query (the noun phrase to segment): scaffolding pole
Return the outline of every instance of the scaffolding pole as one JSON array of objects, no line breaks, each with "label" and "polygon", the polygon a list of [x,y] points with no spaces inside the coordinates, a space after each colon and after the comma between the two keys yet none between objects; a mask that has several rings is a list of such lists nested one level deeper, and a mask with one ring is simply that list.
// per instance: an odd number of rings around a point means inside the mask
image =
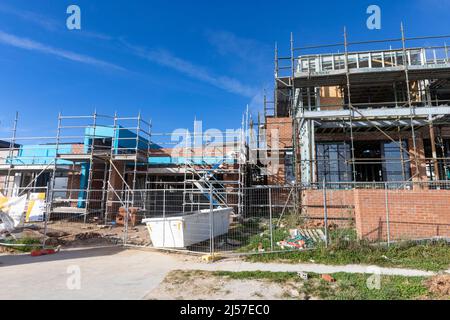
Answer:
[{"label": "scaffolding pole", "polygon": [[405,33],[403,23],[401,23],[401,37],[402,41],[403,61],[405,76],[406,85],[407,93],[407,99],[410,112],[410,119],[412,139],[413,144],[414,156],[414,160],[416,172],[419,176],[419,181],[423,180],[419,173],[420,171],[419,164],[417,158],[418,154],[417,153],[417,148],[416,135],[413,121],[415,113],[415,106],[413,106],[411,99],[410,85],[409,80],[409,70],[408,66],[409,60],[407,56],[406,50],[406,46]]},{"label": "scaffolding pole", "polygon": [[14,155],[16,137],[17,133],[17,129],[19,113],[17,112],[16,111],[15,115],[12,132],[12,136],[10,141],[8,153],[8,157],[7,159],[12,162],[10,164],[9,162],[8,170],[6,178],[4,182],[5,195],[7,196],[9,192],[9,184],[13,166],[12,160]]},{"label": "scaffolding pole", "polygon": [[345,58],[346,81],[347,88],[348,98],[348,106],[351,113],[349,119],[350,128],[351,150],[352,163],[353,181],[355,182],[357,181],[357,177],[355,161],[355,151],[354,142],[353,125],[354,109],[352,105],[351,96],[351,87],[349,67],[348,56],[348,42],[347,31],[344,26],[344,36]]}]

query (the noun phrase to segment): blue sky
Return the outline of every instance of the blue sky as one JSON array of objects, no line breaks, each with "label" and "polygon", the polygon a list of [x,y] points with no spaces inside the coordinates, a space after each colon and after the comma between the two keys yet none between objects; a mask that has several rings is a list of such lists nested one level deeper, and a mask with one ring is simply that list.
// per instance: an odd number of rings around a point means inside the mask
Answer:
[{"label": "blue sky", "polygon": [[[5,136],[16,110],[20,113],[19,131],[50,135],[55,133],[58,112],[79,115],[92,113],[95,108],[99,113],[113,114],[116,109],[123,116],[136,114],[140,110],[145,118],[152,120],[156,132],[170,132],[177,128],[191,127],[194,117],[203,120],[205,128],[237,128],[240,124],[241,116],[247,104],[254,113],[262,107],[262,94],[264,89],[271,91],[273,86],[273,49],[276,41],[282,53],[288,53],[290,32],[293,32],[297,46],[341,42],[344,25],[348,29],[350,41],[399,37],[400,22],[404,21],[408,36],[450,34],[450,0],[375,1],[283,1],[231,0],[227,1],[199,0],[193,1],[95,0],[33,0],[0,0],[0,136]],[[373,31],[366,28],[366,8],[371,4],[378,4],[382,10],[382,29]],[[81,30],[68,30],[65,25],[67,16],[66,9],[69,4],[78,4],[82,15]]]}]

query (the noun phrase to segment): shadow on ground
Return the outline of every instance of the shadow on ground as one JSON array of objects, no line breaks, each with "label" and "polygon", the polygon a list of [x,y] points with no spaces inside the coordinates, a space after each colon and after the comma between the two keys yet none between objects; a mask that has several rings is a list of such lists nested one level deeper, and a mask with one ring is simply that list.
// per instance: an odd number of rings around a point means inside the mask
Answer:
[{"label": "shadow on ground", "polygon": [[31,256],[29,253],[25,254],[20,254],[0,255],[0,267],[7,267],[28,264],[59,261],[78,259],[85,259],[89,258],[115,255],[127,249],[117,246],[112,247],[105,247],[83,248],[74,249],[66,250],[63,249],[59,252],[55,254],[36,257]]}]

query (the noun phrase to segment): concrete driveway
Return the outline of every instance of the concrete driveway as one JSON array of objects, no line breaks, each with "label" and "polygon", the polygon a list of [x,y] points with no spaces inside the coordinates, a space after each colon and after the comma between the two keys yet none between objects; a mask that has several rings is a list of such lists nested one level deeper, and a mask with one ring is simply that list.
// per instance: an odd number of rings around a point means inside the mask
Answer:
[{"label": "concrete driveway", "polygon": [[28,255],[0,255],[0,299],[141,299],[162,281],[167,272],[175,268],[183,262],[183,258],[178,255],[170,255],[154,252],[148,252],[137,250],[126,250],[116,247],[108,248],[80,249],[60,252],[54,255],[39,257],[32,257]]}]

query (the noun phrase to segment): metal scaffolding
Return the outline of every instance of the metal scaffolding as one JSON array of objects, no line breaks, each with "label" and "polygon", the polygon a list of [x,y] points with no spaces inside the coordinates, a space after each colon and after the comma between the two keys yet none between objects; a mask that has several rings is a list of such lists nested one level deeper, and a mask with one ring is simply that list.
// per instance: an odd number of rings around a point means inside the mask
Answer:
[{"label": "metal scaffolding", "polygon": [[[152,124],[142,119],[140,114],[134,117],[109,116],[99,114],[95,111],[92,115],[76,116],[58,114],[56,136],[50,137],[17,137],[18,113],[15,118],[11,137],[5,138],[1,148],[0,175],[5,193],[20,192],[21,188],[29,191],[36,186],[36,182],[45,175],[45,182],[38,186],[46,189],[51,214],[55,216],[66,216],[75,215],[82,216],[84,221],[94,218],[105,223],[112,223],[120,207],[126,207],[127,211],[132,208],[145,214],[149,206],[156,203],[159,199],[149,199],[147,190],[183,188],[183,211],[191,210],[200,203],[209,201],[211,189],[218,206],[226,207],[230,206],[237,207],[236,214],[242,213],[243,189],[247,182],[247,130],[243,127],[249,123],[244,120],[240,129],[231,132],[221,133],[220,139],[213,143],[194,128],[193,135],[186,129],[186,146],[182,147],[180,155],[175,153],[173,133],[152,133]],[[23,176],[25,172],[33,172],[25,187],[20,180],[13,186],[14,175]],[[221,189],[228,190],[226,193],[215,191]],[[21,140],[31,144],[20,144]],[[65,184],[61,182],[64,177]]]},{"label": "metal scaffolding", "polygon": [[[349,42],[346,29],[344,29],[344,43],[296,47],[291,33],[289,56],[279,56],[277,44],[275,50],[275,78],[274,117],[292,117],[293,137],[292,146],[295,159],[294,171],[297,183],[309,184],[318,182],[318,167],[334,160],[328,159],[317,159],[317,143],[340,140],[349,145],[350,154],[344,162],[352,167],[352,182],[361,181],[360,167],[378,162],[380,166],[387,166],[387,160],[380,157],[373,159],[361,156],[357,144],[360,140],[368,141],[371,135],[376,135],[394,145],[399,151],[398,159],[387,159],[391,162],[397,161],[404,172],[405,164],[409,162],[413,172],[409,178],[402,172],[405,181],[409,180],[420,181],[424,179],[421,169],[425,163],[431,163],[431,171],[427,175],[434,180],[447,180],[448,169],[446,165],[449,155],[447,150],[439,150],[442,154],[438,156],[438,146],[442,146],[442,129],[447,128],[450,115],[448,84],[450,77],[450,64],[447,45],[422,46],[408,45],[420,41],[439,41],[450,36],[441,36],[406,38],[403,24],[401,24],[401,38],[393,39]],[[419,143],[417,135],[422,133],[426,127],[431,146],[431,156],[426,157],[423,150],[423,140]],[[326,96],[326,91],[332,88],[336,88],[336,96]],[[336,53],[327,53],[328,48],[343,48]],[[364,46],[364,51],[350,51],[355,46]],[[391,49],[396,42],[401,44],[398,49]],[[321,53],[307,54],[300,54],[311,50]],[[408,148],[403,142],[405,138],[410,143]],[[339,182],[327,179],[325,175],[326,182]],[[438,134],[434,133],[438,127]],[[265,116],[267,108],[265,103]]]}]

